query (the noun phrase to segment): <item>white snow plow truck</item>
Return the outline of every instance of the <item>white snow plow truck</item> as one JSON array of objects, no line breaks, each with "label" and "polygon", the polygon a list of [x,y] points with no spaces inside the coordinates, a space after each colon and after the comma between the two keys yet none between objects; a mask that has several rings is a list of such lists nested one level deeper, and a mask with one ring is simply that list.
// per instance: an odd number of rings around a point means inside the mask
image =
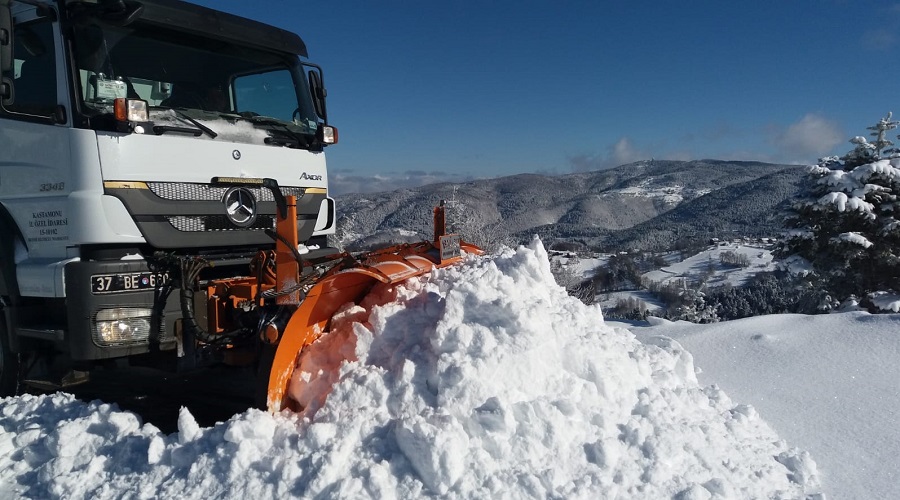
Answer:
[{"label": "white snow plow truck", "polygon": [[444,231],[442,206],[434,209],[434,239],[360,254],[340,253],[326,243],[335,230],[335,203],[328,195],[324,148],[337,142],[337,130],[328,124],[322,69],[307,61],[307,48],[299,36],[271,26],[177,0],[0,0],[0,375],[1,395],[16,394],[27,384],[51,389],[85,381],[92,369],[113,359],[180,370],[224,363],[257,366],[260,407],[298,409],[286,391],[300,351],[328,331],[331,316],[343,304],[360,301],[376,283],[396,283],[458,261],[464,251],[479,253],[477,248]]}]

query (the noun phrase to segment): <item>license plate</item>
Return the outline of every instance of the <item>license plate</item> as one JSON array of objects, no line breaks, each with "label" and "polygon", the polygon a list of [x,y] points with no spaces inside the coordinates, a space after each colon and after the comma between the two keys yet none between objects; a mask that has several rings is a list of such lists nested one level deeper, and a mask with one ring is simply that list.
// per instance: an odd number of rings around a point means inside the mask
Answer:
[{"label": "license plate", "polygon": [[168,273],[138,272],[140,273],[121,273],[97,275],[92,275],[91,280],[91,289],[93,294],[101,294],[134,291],[149,289],[153,289],[166,282],[169,278]]}]

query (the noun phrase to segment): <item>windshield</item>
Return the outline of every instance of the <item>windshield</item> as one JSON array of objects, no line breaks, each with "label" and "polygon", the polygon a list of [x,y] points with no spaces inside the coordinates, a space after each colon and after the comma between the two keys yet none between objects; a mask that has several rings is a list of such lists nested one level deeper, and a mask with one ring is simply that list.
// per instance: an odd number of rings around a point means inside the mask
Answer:
[{"label": "windshield", "polygon": [[216,134],[202,134],[206,138],[217,137],[246,142],[255,142],[274,137],[279,145],[307,146],[311,141],[302,136],[314,137],[319,124],[309,93],[304,69],[296,55],[278,53],[138,23],[123,28],[90,23],[77,25],[75,29],[75,52],[82,112],[89,118],[92,128],[106,128],[111,121],[102,118],[112,116],[114,99],[122,97],[142,99],[148,102],[155,134],[200,127],[212,129]]}]

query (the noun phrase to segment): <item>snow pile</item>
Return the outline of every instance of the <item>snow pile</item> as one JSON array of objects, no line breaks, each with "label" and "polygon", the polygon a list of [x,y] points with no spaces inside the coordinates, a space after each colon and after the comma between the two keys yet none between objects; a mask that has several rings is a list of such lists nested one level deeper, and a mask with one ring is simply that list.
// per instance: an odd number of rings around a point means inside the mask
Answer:
[{"label": "snow pile", "polygon": [[797,498],[818,490],[816,466],[806,453],[787,447],[750,406],[732,403],[719,388],[698,385],[691,356],[675,342],[659,336],[640,344],[630,332],[605,326],[599,308],[584,306],[555,285],[544,248],[537,239],[530,246],[435,272],[432,276],[370,297],[381,304],[346,307],[336,324],[332,342],[343,342],[345,361],[331,380],[325,368],[339,359],[307,360],[291,391],[308,404],[306,415],[276,415],[250,410],[210,429],[200,429],[186,410],[179,420],[179,433],[167,437],[132,415],[98,403],[84,404],[64,395],[10,398],[0,404],[0,497],[238,497],[253,496],[412,498],[437,494],[457,498],[670,498]]}]

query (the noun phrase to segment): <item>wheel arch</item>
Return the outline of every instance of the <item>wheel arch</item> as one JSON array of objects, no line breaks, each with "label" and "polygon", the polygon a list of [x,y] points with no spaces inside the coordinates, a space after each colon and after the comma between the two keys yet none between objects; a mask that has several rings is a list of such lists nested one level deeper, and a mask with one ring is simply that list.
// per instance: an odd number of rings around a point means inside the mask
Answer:
[{"label": "wheel arch", "polygon": [[9,212],[4,205],[0,202],[0,297],[4,297],[13,304],[17,304],[20,298],[18,285],[16,276],[15,259],[15,246],[17,240],[24,245],[24,240],[18,226]]}]

